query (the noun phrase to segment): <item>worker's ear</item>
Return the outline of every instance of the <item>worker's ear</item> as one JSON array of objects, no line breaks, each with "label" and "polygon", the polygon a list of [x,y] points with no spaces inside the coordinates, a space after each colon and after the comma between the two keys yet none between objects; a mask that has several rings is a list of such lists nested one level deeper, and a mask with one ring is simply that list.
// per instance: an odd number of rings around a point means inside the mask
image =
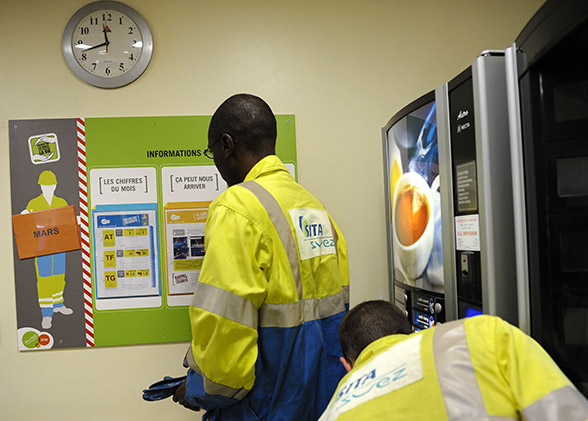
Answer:
[{"label": "worker's ear", "polygon": [[346,370],[347,372],[351,371],[353,367],[353,363],[349,361],[344,357],[340,357],[340,361]]}]

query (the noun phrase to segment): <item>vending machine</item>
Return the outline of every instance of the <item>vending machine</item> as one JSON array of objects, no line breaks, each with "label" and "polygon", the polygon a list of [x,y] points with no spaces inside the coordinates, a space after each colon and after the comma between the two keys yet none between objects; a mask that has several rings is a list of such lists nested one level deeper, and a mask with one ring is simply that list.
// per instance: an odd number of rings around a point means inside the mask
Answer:
[{"label": "vending machine", "polygon": [[421,330],[445,321],[445,289],[443,273],[441,195],[437,133],[437,118],[435,96],[433,90],[412,102],[393,116],[382,130],[385,178],[389,276],[391,301],[405,311],[415,330]]},{"label": "vending machine", "polygon": [[588,74],[585,64],[588,60],[588,2],[568,0],[548,1],[543,5],[506,52],[509,107],[509,124],[512,142],[513,186],[519,321],[519,327],[539,342],[584,395],[588,396]]},{"label": "vending machine", "polygon": [[448,320],[483,314],[497,315],[514,324],[517,320],[515,248],[514,244],[510,149],[504,56],[504,51],[484,51],[473,64],[453,79],[436,89],[438,134],[440,169],[440,180],[446,200],[442,200],[443,232],[443,260]]}]

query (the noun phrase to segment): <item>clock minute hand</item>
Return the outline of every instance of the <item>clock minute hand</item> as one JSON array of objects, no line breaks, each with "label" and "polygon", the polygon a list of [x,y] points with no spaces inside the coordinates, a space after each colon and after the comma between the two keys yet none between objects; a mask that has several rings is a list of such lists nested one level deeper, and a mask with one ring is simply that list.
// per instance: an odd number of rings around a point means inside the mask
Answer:
[{"label": "clock minute hand", "polygon": [[84,49],[83,52],[85,52],[94,49],[99,48],[105,46],[109,47],[108,46],[109,43],[107,42],[105,42],[100,44]]}]

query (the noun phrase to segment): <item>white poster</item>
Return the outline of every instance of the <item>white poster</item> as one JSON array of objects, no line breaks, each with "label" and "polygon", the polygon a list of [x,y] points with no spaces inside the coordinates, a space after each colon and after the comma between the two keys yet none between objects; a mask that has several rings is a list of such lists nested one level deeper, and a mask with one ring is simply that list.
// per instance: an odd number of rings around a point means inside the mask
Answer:
[{"label": "white poster", "polygon": [[456,249],[462,251],[480,251],[479,214],[473,215],[459,216],[455,216],[456,243]]}]

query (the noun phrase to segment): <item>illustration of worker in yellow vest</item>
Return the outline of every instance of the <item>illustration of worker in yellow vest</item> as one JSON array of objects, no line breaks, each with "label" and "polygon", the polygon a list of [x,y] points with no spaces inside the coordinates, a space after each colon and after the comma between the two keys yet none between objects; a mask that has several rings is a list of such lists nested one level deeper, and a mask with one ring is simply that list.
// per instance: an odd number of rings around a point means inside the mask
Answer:
[{"label": "illustration of worker in yellow vest", "polygon": [[[65,285],[65,252],[36,257],[35,264],[37,283],[38,300],[42,315],[42,321],[41,325],[43,329],[49,329],[52,325],[52,318],[54,313],[60,313],[64,315],[69,315],[73,313],[72,309],[65,306],[63,296]],[[57,180],[55,174],[49,170],[45,170],[40,175],[38,181],[42,194],[29,201],[25,209],[21,213],[25,214],[31,212],[68,206],[65,200],[54,195],[57,185]]]}]

